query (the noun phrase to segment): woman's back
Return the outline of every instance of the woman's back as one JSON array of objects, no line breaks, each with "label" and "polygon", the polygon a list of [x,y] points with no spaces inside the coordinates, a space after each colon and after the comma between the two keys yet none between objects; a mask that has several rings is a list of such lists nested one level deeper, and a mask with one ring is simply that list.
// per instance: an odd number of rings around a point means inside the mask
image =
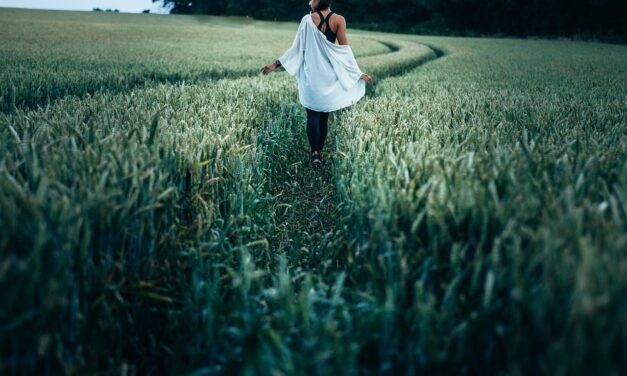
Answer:
[{"label": "woman's back", "polygon": [[[295,37],[291,47],[273,64],[266,65],[261,71],[264,75],[282,65],[286,71],[297,79],[300,103],[307,109],[307,132],[312,150],[312,163],[321,161],[321,151],[326,135],[328,113],[353,105],[365,95],[365,82],[372,83],[372,79],[360,70],[346,36],[346,23],[344,17],[335,14],[328,8],[329,0],[325,3],[326,15],[320,11],[312,12],[302,17]],[[320,6],[320,3],[311,0],[310,7]],[[319,32],[314,32],[312,28],[317,28]],[[334,44],[337,38],[339,45]]]},{"label": "woman's back", "polygon": [[[335,43],[337,36],[337,30],[338,26],[336,22],[339,16],[333,17],[331,16],[336,15],[333,11],[329,11],[325,16],[321,11],[311,12],[312,19],[317,26],[319,30],[323,32],[326,37],[330,42]],[[333,20],[330,19],[333,18]]]},{"label": "woman's back", "polygon": [[[299,98],[304,107],[321,112],[331,112],[351,105],[360,99],[365,93],[365,82],[360,79],[362,74],[349,45],[330,43],[313,19],[311,14],[307,14],[302,18],[292,46],[278,59],[286,71],[297,79],[299,90]],[[342,42],[341,30],[337,30],[337,41]]]}]

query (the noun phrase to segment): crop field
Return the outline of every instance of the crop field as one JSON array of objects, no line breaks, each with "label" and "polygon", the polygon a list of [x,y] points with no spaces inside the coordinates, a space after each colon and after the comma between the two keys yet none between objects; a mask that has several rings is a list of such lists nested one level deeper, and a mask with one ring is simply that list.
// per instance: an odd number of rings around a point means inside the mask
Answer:
[{"label": "crop field", "polygon": [[299,104],[296,80],[281,69],[263,77],[258,71],[290,47],[298,24],[229,17],[166,16],[0,9],[0,290],[0,374],[234,374],[590,374],[621,375],[627,370],[627,46],[550,40],[431,37],[351,30],[347,35],[361,69],[375,79],[361,102],[332,114],[324,153],[328,161],[315,172],[309,164],[305,109]]}]

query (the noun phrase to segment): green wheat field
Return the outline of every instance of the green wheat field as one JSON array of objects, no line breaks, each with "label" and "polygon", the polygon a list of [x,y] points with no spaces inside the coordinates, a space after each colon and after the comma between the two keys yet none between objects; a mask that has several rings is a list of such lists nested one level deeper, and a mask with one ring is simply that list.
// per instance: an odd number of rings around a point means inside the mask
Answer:
[{"label": "green wheat field", "polygon": [[361,69],[375,79],[361,102],[332,114],[324,153],[328,161],[317,171],[310,167],[305,110],[298,101],[297,81],[281,69],[265,76],[259,72],[291,46],[299,22],[278,23],[231,17],[169,16],[1,9],[0,18],[0,374],[246,374],[275,375],[472,374],[625,375],[627,365],[627,46],[574,41],[435,37],[368,32],[349,28],[348,38]]}]

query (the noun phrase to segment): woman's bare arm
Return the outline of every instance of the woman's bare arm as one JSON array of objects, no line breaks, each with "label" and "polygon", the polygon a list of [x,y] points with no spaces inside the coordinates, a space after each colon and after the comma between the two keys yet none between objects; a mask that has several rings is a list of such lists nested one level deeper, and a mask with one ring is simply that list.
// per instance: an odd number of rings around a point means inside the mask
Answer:
[{"label": "woman's bare arm", "polygon": [[346,36],[346,22],[344,17],[342,16],[338,16],[338,27],[336,32],[337,36],[338,44],[343,45],[347,45],[349,44],[348,40]]},{"label": "woman's bare arm", "polygon": [[[336,32],[337,36],[338,43],[341,45],[347,45],[349,44],[348,40],[346,36],[346,25],[345,18],[341,16],[338,16],[338,27]],[[373,80],[368,74],[364,73],[363,73],[360,79],[364,79],[367,83],[373,84]]]}]

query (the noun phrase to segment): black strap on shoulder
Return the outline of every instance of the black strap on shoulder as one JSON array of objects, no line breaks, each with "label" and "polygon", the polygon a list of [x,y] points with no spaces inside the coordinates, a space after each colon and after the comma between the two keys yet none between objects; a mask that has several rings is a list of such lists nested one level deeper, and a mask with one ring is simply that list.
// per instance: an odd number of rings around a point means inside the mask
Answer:
[{"label": "black strap on shoulder", "polygon": [[329,21],[329,19],[333,13],[332,11],[328,13],[326,18],[325,21],[327,25],[327,30],[329,30],[332,34],[336,34],[332,31]]},{"label": "black strap on shoulder", "polygon": [[324,30],[328,30],[333,34],[334,34],[331,28],[329,23],[329,19],[332,14],[334,14],[332,11],[328,13],[326,19],[319,10],[315,12],[318,13],[318,14],[320,18],[320,22],[318,25],[318,29],[321,30],[322,24],[325,23],[327,24],[327,28]]},{"label": "black strap on shoulder", "polygon": [[322,25],[325,19],[321,12],[318,10],[317,9],[316,14],[317,12],[320,18],[320,21],[317,27],[318,27],[319,30],[321,30]]}]

